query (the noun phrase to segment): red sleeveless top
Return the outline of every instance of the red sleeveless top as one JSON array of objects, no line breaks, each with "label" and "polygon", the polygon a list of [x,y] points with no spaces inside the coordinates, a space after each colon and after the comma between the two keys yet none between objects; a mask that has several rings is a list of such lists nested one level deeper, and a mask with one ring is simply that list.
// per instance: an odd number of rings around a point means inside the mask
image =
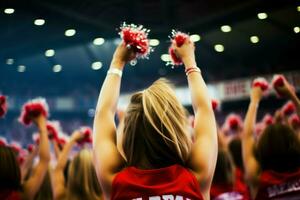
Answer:
[{"label": "red sleeveless top", "polygon": [[11,190],[0,190],[0,200],[21,200],[21,197],[19,192]]},{"label": "red sleeveless top", "polygon": [[166,200],[164,199],[171,200],[203,200],[200,190],[199,185],[194,175],[187,169],[179,165],[173,165],[168,167],[158,169],[144,170],[138,169],[134,167],[130,167],[126,168],[122,171],[117,174],[113,181],[112,186],[111,200]]},{"label": "red sleeveless top", "polygon": [[236,168],[235,173],[235,185],[218,183],[213,183],[211,187],[210,194],[211,200],[228,200],[226,199],[235,200],[248,200],[250,199],[250,195],[247,187],[243,180],[243,175],[242,171],[238,168]]},{"label": "red sleeveless top", "polygon": [[268,200],[288,200],[299,200],[300,198],[300,169],[297,171],[293,172],[289,172],[279,173],[271,170],[263,171],[260,177],[258,192],[256,196],[256,200],[263,200],[261,199]]}]

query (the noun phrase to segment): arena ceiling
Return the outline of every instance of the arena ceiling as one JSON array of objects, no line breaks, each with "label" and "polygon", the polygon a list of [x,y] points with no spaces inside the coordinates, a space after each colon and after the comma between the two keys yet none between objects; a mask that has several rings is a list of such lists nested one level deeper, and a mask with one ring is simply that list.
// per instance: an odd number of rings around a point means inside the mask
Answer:
[{"label": "arena ceiling", "polygon": [[[115,47],[114,41],[118,36],[116,30],[123,21],[141,24],[151,29],[150,37],[160,40],[160,45],[156,47],[149,60],[140,61],[137,66],[127,68],[127,84],[142,86],[162,75],[169,75],[176,78],[179,83],[184,77],[179,69],[173,70],[165,66],[161,59],[161,55],[167,52],[169,32],[174,28],[193,34],[197,34],[202,38],[196,43],[198,64],[205,70],[205,77],[209,82],[237,77],[299,69],[299,47],[300,1],[226,0],[222,1],[218,0],[149,0],[145,1],[135,0],[101,0],[74,0],[70,1],[56,0],[29,0],[25,1],[11,0],[1,0],[0,5],[0,90],[8,90],[10,80],[17,80],[25,85],[30,81],[38,87],[42,85],[55,88],[80,86],[84,82],[98,86],[99,79],[103,80],[109,60]],[[103,68],[96,70],[92,70],[91,66],[94,61],[102,61]],[[106,40],[101,46],[93,45],[93,40],[100,37]],[[71,37],[66,37],[64,32],[68,29],[76,29],[76,34]],[[45,52],[50,49],[55,50],[55,55],[51,57],[46,57]],[[35,19],[43,19],[45,23],[41,27],[34,24]],[[224,25],[230,25],[231,32],[224,32],[220,29]],[[223,45],[224,51],[219,53],[215,49],[217,44]],[[55,64],[61,66],[59,73],[53,73]],[[267,13],[266,19],[259,19],[259,13]],[[20,66],[26,66],[25,72],[20,73]],[[7,8],[14,8],[13,13],[8,14]]]}]

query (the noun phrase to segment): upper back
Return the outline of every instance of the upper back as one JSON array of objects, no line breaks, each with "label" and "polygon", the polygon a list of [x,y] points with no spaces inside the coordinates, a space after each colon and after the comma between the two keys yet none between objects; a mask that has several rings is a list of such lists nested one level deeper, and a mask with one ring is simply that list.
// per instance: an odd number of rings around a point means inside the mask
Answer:
[{"label": "upper back", "polygon": [[263,171],[260,177],[259,182],[258,192],[256,196],[256,200],[263,199],[275,199],[275,198],[279,200],[282,199],[299,199],[300,193],[300,169],[296,170],[298,171],[292,172],[283,172],[281,173],[269,170]]},{"label": "upper back", "polygon": [[190,199],[197,200],[203,200],[202,196],[200,192],[199,185],[195,177],[190,171],[179,165],[173,165],[168,167],[157,169],[148,170],[144,170],[138,169],[134,167],[129,167],[118,173],[114,179],[112,187],[111,199],[115,200],[122,199],[139,199],[137,200],[151,199],[151,197],[156,200],[161,199],[181,199],[186,200]]}]

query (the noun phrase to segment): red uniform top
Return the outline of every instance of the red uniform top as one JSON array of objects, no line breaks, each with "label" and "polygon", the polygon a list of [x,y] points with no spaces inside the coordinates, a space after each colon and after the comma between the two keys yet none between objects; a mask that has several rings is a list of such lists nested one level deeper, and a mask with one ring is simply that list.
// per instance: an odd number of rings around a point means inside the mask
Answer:
[{"label": "red uniform top", "polygon": [[18,191],[8,190],[0,190],[0,199],[3,200],[21,200],[21,197],[19,192]]},{"label": "red uniform top", "polygon": [[298,171],[292,172],[288,172],[280,173],[273,171],[269,170],[263,171],[260,177],[258,192],[256,196],[256,200],[263,200],[261,199],[268,200],[287,200],[285,199],[292,200],[299,200],[300,198],[300,168]]},{"label": "red uniform top", "polygon": [[112,186],[111,200],[161,200],[203,200],[200,190],[199,185],[194,175],[187,169],[179,165],[173,165],[168,167],[157,169],[148,170],[144,170],[138,169],[134,167],[129,167],[123,170],[117,174],[113,181]]}]

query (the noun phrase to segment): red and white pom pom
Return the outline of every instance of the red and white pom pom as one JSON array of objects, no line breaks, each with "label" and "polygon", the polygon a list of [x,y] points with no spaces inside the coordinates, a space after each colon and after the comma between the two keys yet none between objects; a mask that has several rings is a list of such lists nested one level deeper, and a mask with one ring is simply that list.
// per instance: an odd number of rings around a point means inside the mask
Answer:
[{"label": "red and white pom pom", "polygon": [[292,101],[288,101],[282,108],[282,114],[286,116],[293,114],[296,110],[296,106],[295,105]]},{"label": "red and white pom pom", "polygon": [[57,140],[60,132],[61,132],[61,127],[59,121],[48,121],[46,126],[48,131],[48,137],[50,140],[54,139],[52,140]]},{"label": "red and white pom pom", "polygon": [[263,119],[262,121],[266,126],[271,125],[274,123],[274,119],[273,119],[272,115],[268,114],[266,114]]},{"label": "red and white pom pom", "polygon": [[14,141],[9,145],[18,155],[22,149],[22,147],[20,143]]},{"label": "red and white pom pom", "polygon": [[6,138],[2,137],[0,137],[0,146],[7,146],[8,143],[7,142]]},{"label": "red and white pom pom", "polygon": [[135,58],[148,58],[149,55],[152,50],[151,46],[149,44],[148,34],[150,30],[145,28],[141,25],[130,24],[126,24],[125,22],[121,25],[119,34],[121,38],[126,46],[126,47],[131,48],[135,51],[137,57]]},{"label": "red and white pom pom", "polygon": [[300,119],[298,115],[296,114],[292,114],[294,115],[291,115],[289,119],[289,124],[294,128],[292,129],[298,130],[300,127]]},{"label": "red and white pom pom", "polygon": [[6,96],[2,95],[0,95],[0,118],[4,117],[7,112],[7,101]]},{"label": "red and white pom pom", "polygon": [[80,128],[80,132],[84,135],[83,139],[79,141],[78,142],[79,145],[83,145],[85,143],[92,143],[92,129],[90,127],[84,126]]},{"label": "red and white pom pom", "polygon": [[62,133],[60,133],[57,140],[55,140],[59,143],[57,144],[64,146],[69,140],[69,136],[66,135]]},{"label": "red and white pom pom", "polygon": [[40,136],[39,133],[34,133],[32,136],[32,140],[33,140],[35,144],[39,145],[40,140]]},{"label": "red and white pom pom", "polygon": [[226,119],[225,122],[227,127],[231,130],[239,130],[237,129],[242,128],[242,120],[240,116],[236,114],[229,114]]},{"label": "red and white pom pom", "polygon": [[267,92],[269,88],[269,85],[266,79],[261,77],[257,77],[259,78],[254,79],[252,85],[252,87],[260,87],[263,92]]},{"label": "red and white pom pom", "polygon": [[215,99],[212,99],[211,101],[212,107],[214,111],[219,110],[219,101]]},{"label": "red and white pom pom", "polygon": [[20,117],[19,116],[19,121],[25,125],[30,125],[32,122],[32,118],[35,117],[39,116],[41,114],[45,116],[46,117],[48,117],[48,104],[47,104],[45,99],[43,98],[37,98],[29,101],[23,105]]},{"label": "red and white pom pom", "polygon": [[32,153],[35,147],[35,145],[33,144],[29,144],[27,147],[28,152],[31,153]]},{"label": "red and white pom pom", "polygon": [[274,74],[272,81],[272,85],[278,96],[278,97],[282,97],[283,95],[278,89],[284,86],[284,83],[286,79],[285,78],[283,75],[280,75],[276,74],[275,76]]},{"label": "red and white pom pom", "polygon": [[[185,40],[189,38],[189,35],[185,33],[178,31],[172,30],[170,38],[171,40],[171,44],[174,43],[179,47],[180,47],[184,44]],[[170,46],[168,51],[171,59],[171,61],[166,63],[168,64],[166,65],[172,64],[170,65],[175,66],[182,65],[183,64],[181,59],[177,57],[177,56],[174,51],[174,49]]]}]

